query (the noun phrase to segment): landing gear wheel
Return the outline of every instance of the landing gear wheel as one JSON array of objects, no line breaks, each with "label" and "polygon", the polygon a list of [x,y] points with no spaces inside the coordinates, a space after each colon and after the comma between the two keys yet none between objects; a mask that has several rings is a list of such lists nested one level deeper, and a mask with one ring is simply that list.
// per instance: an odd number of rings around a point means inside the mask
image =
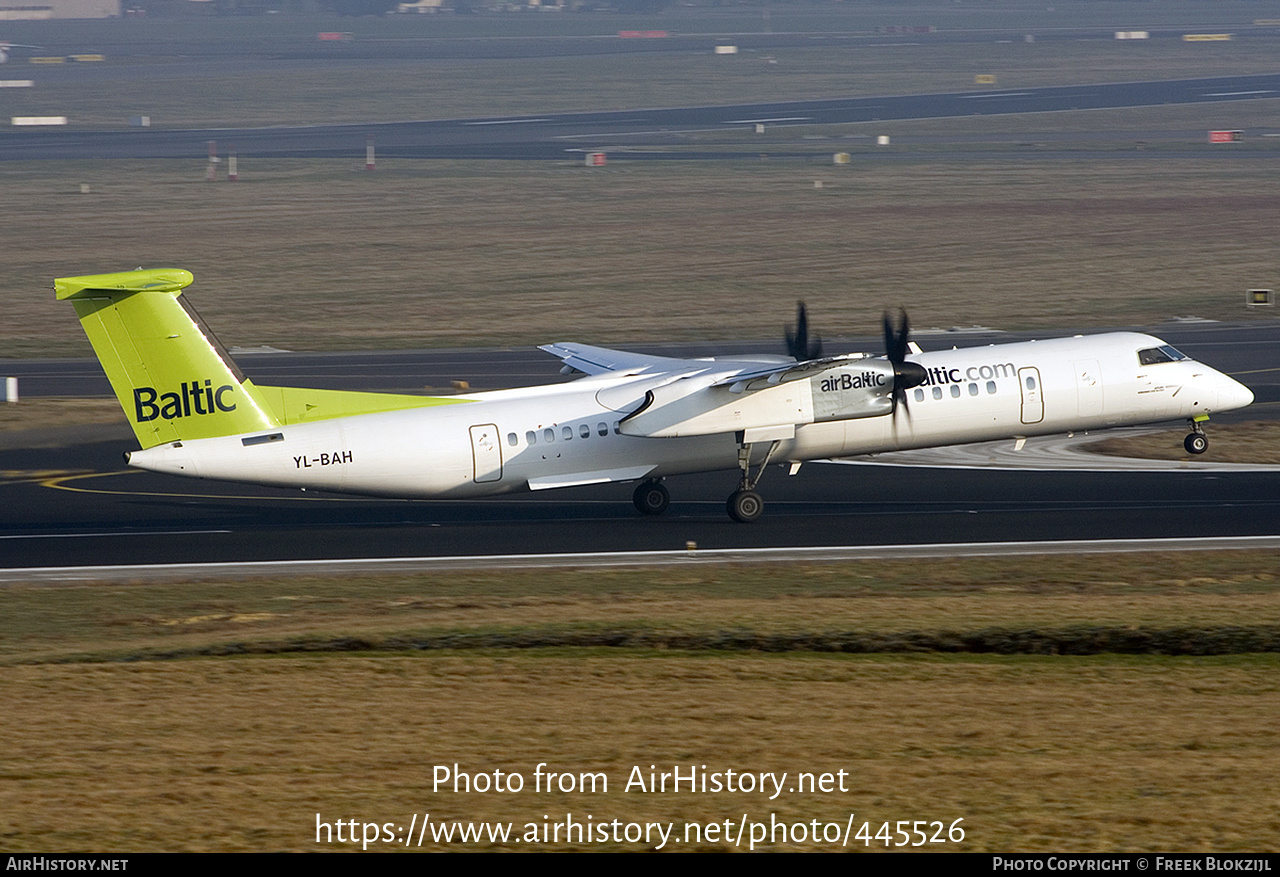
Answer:
[{"label": "landing gear wheel", "polygon": [[747,523],[757,520],[762,514],[764,505],[761,496],[752,490],[737,490],[729,497],[727,503],[727,510],[730,517],[736,522]]},{"label": "landing gear wheel", "polygon": [[1197,455],[1202,454],[1207,450],[1208,444],[1207,436],[1202,433],[1194,432],[1187,435],[1184,441],[1184,448],[1188,453]]},{"label": "landing gear wheel", "polygon": [[657,481],[647,481],[640,484],[636,489],[633,495],[633,503],[638,511],[645,515],[660,515],[668,508],[670,500],[669,493],[663,484]]}]

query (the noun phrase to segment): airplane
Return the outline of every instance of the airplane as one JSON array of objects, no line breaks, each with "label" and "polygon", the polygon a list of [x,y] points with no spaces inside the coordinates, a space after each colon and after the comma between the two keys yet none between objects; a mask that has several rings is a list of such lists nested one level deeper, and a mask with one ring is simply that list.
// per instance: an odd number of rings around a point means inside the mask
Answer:
[{"label": "airplane", "polygon": [[23,44],[18,44],[5,41],[0,41],[0,64],[6,63],[10,57],[10,50],[14,48],[22,48],[39,49],[43,47],[39,46]]},{"label": "airplane", "polygon": [[577,380],[528,388],[429,396],[258,386],[244,375],[183,294],[194,276],[182,269],[138,270],[55,280],[56,299],[71,301],[142,448],[124,455],[129,466],[161,473],[276,486],[405,498],[460,498],[615,482],[636,482],[632,503],[644,515],[661,515],[671,500],[663,479],[687,473],[738,469],[738,483],[725,504],[730,518],[743,523],[759,519],[765,506],[756,485],[775,460],[795,474],[806,461],[893,451],[1186,419],[1191,425],[1184,449],[1199,455],[1209,446],[1203,426],[1211,414],[1241,408],[1254,401],[1250,389],[1150,335],[1125,332],[924,352],[910,340],[906,313],[884,319],[886,352],[822,356],[820,341],[810,341],[803,304],[794,331],[787,331],[792,354],[681,359],[561,342],[539,348],[563,360],[563,374],[583,373]]}]

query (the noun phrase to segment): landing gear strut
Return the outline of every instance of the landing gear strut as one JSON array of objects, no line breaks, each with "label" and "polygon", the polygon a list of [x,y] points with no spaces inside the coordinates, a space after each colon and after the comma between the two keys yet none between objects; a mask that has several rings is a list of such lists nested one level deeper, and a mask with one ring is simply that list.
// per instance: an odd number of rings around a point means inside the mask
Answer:
[{"label": "landing gear strut", "polygon": [[645,515],[658,516],[667,510],[670,501],[669,492],[661,482],[656,480],[648,480],[641,483],[636,489],[633,495],[633,503],[638,511]]},{"label": "landing gear strut", "polygon": [[1203,428],[1202,421],[1198,420],[1192,420],[1191,433],[1187,435],[1184,441],[1184,447],[1187,452],[1194,455],[1204,454],[1208,447],[1208,440]]},{"label": "landing gear strut", "polygon": [[746,523],[753,522],[761,516],[764,506],[763,499],[754,489],[773,455],[780,445],[781,441],[774,440],[753,477],[750,463],[752,444],[745,442],[739,446],[738,462],[741,473],[739,488],[728,498],[726,506],[729,515],[735,522]]}]

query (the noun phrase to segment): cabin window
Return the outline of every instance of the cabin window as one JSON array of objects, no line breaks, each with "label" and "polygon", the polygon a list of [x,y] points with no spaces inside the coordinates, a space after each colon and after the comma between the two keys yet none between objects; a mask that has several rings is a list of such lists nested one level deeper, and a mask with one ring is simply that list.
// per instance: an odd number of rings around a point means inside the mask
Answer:
[{"label": "cabin window", "polygon": [[613,432],[618,435],[621,435],[620,426],[620,421],[615,421],[613,424]]},{"label": "cabin window", "polygon": [[508,441],[509,445],[513,447],[518,444],[518,435],[514,432],[510,432],[508,435]]},{"label": "cabin window", "polygon": [[996,394],[996,383],[993,381],[988,381],[986,384],[986,389],[988,394]]},{"label": "cabin window", "polygon": [[953,398],[959,398],[961,394],[960,386],[957,384],[953,384],[950,389],[950,393]]},{"label": "cabin window", "polygon": [[943,398],[943,393],[941,387],[936,386],[932,388],[932,395],[935,400],[939,400]]},{"label": "cabin window", "polygon": [[1186,360],[1187,356],[1170,345],[1164,345],[1157,347],[1138,350],[1139,364],[1146,365]]},{"label": "cabin window", "polygon": [[1036,390],[1036,381],[1035,377],[1029,375],[1025,380],[1025,385],[1027,390],[1032,391]]},{"label": "cabin window", "polygon": [[570,426],[565,426],[562,430],[563,439],[567,441],[571,440],[574,436],[573,428]]},{"label": "cabin window", "polygon": [[608,425],[604,422],[600,422],[597,426],[597,432],[599,436],[604,437],[608,435],[609,429]]},{"label": "cabin window", "polygon": [[528,445],[535,445],[537,442],[537,435],[535,431],[530,430],[526,432],[526,441]]},{"label": "cabin window", "polygon": [[923,389],[917,387],[914,392],[915,401],[919,402],[923,401],[925,397]]},{"label": "cabin window", "polygon": [[579,433],[580,437],[585,439],[590,437],[591,431],[589,425],[584,423],[580,426]]},{"label": "cabin window", "polygon": [[968,391],[970,396],[977,396],[979,393],[979,389],[977,383],[970,383],[968,386]]},{"label": "cabin window", "polygon": [[544,428],[544,438],[547,443],[553,443],[555,440],[555,432],[553,428]]}]

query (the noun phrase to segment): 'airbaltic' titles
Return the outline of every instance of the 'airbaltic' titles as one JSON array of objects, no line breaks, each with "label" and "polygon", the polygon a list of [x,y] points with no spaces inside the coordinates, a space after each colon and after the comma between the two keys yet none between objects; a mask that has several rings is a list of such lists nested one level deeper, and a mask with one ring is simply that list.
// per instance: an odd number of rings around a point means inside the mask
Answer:
[{"label": "'airbaltic' titles", "polygon": [[223,398],[224,394],[235,391],[232,385],[223,385],[215,389],[211,385],[211,380],[205,379],[202,387],[198,380],[181,384],[181,391],[160,394],[152,387],[134,388],[135,420],[140,423],[147,422],[160,418],[171,420],[190,416],[235,411],[235,403],[227,404]]},{"label": "'airbaltic' titles", "polygon": [[857,374],[842,373],[828,377],[822,380],[820,387],[822,392],[831,392],[837,390],[845,390],[858,389],[882,386],[886,384],[886,375],[873,371],[865,371]]},{"label": "'airbaltic' titles", "polygon": [[1017,375],[1017,367],[1010,362],[976,366],[972,366],[964,370],[942,366],[926,368],[926,377],[922,384],[924,386],[959,383],[967,381],[989,380],[997,378],[1010,377]]}]

